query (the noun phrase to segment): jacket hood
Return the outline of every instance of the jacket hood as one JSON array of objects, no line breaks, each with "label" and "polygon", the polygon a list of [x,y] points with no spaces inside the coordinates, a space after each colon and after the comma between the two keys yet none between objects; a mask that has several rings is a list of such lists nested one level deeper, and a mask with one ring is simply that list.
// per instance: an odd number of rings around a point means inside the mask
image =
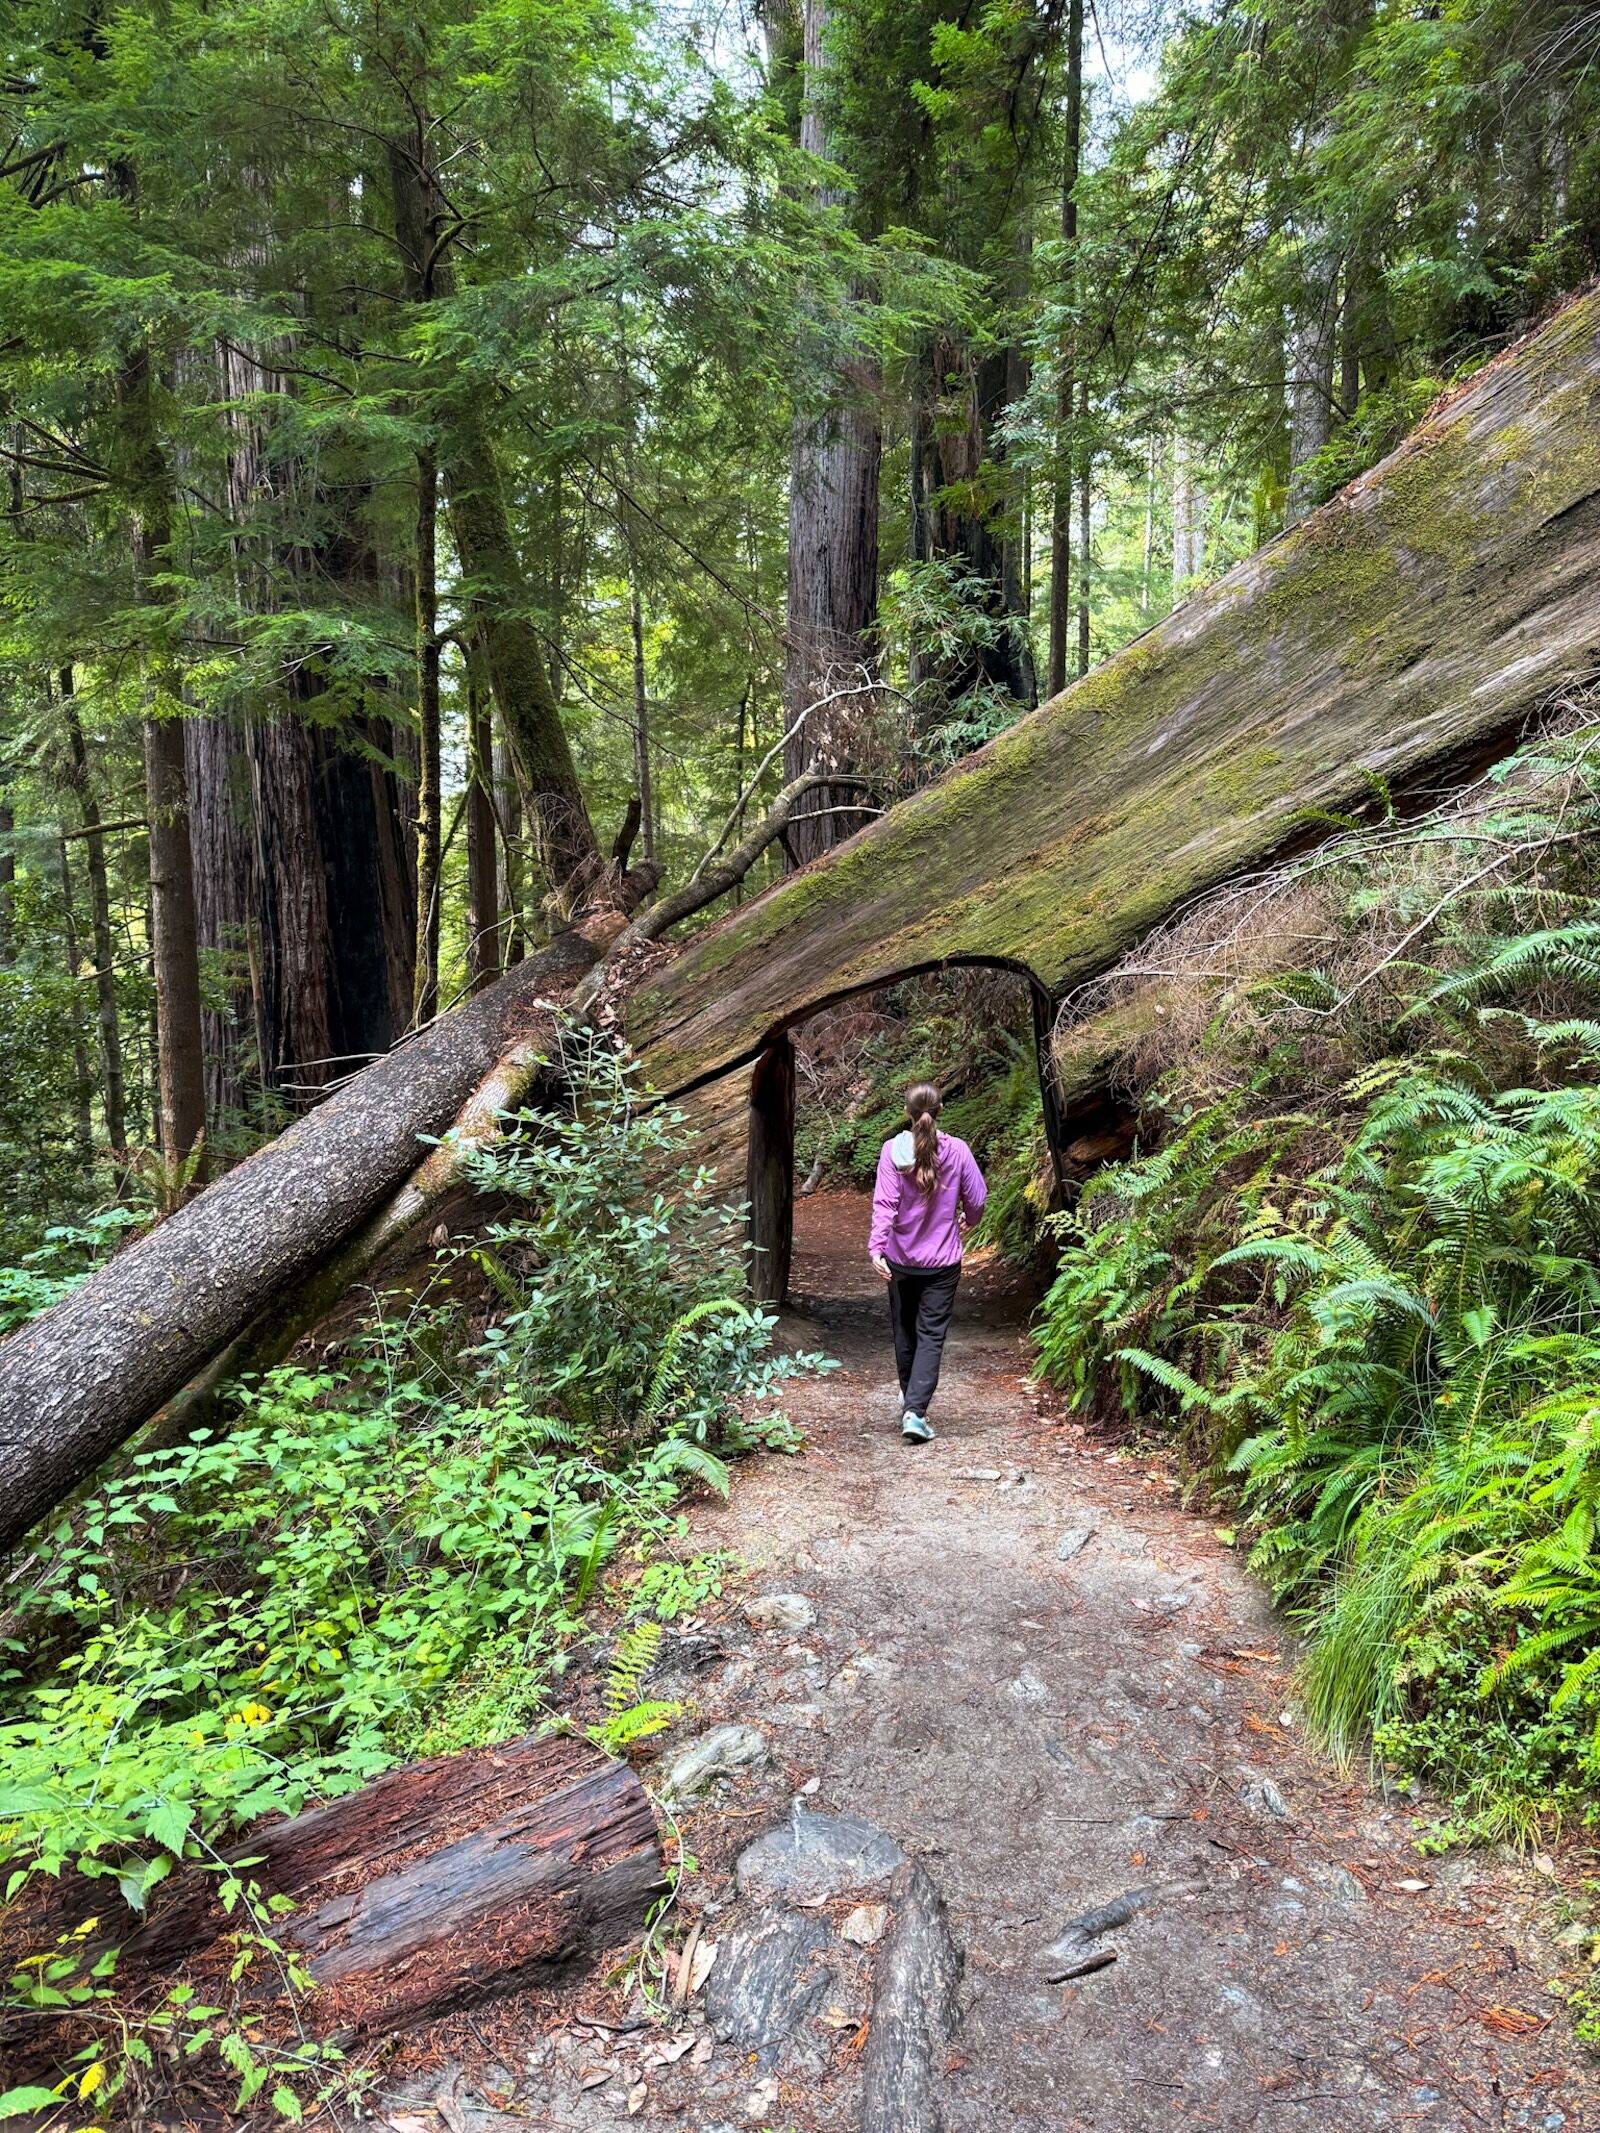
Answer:
[{"label": "jacket hood", "polygon": [[[908,1129],[897,1134],[889,1144],[891,1159],[896,1168],[904,1172],[911,1172],[915,1166],[914,1134]],[[941,1131],[938,1135],[938,1146],[942,1152],[946,1136]]]}]

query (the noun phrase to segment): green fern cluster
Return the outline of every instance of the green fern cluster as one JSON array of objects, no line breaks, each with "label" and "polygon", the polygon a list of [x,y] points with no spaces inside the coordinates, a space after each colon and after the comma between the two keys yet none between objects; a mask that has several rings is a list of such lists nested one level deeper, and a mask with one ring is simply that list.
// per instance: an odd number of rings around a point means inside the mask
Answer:
[{"label": "green fern cluster", "polygon": [[[1517,1835],[1600,1772],[1600,930],[1581,855],[1556,894],[1542,884],[1534,901],[1545,923],[1527,930],[1528,890],[1485,897],[1408,969],[1386,1058],[1294,1111],[1296,1048],[1278,1034],[1250,1078],[1222,1099],[1171,1120],[1157,1150],[1101,1175],[1086,1192],[1038,1325],[1040,1368],[1084,1407],[1109,1403],[1178,1431],[1195,1466],[1242,1503],[1254,1564],[1306,1630],[1305,1692],[1310,1716],[1340,1751],[1373,1739],[1390,1762],[1441,1781],[1468,1800],[1467,1829]],[[1292,1008],[1328,1004],[1313,977],[1290,972],[1272,982]]]}]

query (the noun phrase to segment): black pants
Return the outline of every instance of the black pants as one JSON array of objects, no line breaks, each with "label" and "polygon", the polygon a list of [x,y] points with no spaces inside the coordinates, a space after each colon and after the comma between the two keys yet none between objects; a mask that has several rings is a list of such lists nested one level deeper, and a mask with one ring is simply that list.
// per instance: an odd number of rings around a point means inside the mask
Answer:
[{"label": "black pants", "polygon": [[944,1344],[952,1316],[962,1264],[926,1269],[892,1264],[888,1288],[890,1315],[900,1384],[906,1411],[925,1417],[938,1384]]}]

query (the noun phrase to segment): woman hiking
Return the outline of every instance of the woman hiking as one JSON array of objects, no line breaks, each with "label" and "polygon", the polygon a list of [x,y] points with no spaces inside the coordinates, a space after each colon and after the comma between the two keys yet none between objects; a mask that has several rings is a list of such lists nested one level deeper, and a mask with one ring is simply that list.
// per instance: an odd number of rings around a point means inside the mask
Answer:
[{"label": "woman hiking", "polygon": [[936,1122],[942,1107],[940,1091],[929,1083],[914,1083],[906,1093],[907,1128],[883,1145],[878,1165],[869,1248],[872,1264],[888,1286],[890,1316],[903,1404],[902,1433],[906,1441],[921,1444],[934,1440],[927,1412],[938,1384],[943,1347],[952,1315],[962,1262],[962,1229],[976,1223],[988,1196],[985,1181],[968,1145],[957,1136],[939,1132]]}]

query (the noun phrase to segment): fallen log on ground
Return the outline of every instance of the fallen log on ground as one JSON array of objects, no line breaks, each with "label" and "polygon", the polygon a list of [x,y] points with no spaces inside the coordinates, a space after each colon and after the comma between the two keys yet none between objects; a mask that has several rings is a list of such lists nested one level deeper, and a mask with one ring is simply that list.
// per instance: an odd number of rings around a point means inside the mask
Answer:
[{"label": "fallen log on ground", "polygon": [[1022,968],[1051,996],[1096,975],[1192,896],[1299,844],[1304,809],[1346,810],[1370,800],[1366,773],[1401,787],[1503,754],[1530,712],[1600,670],[1600,292],[1589,291],[1480,373],[1376,468],[975,756],[801,873],[697,936],[674,961],[649,973],[628,1004],[623,1025],[658,1087],[675,1094],[757,1056],[777,1031],[830,1001],[943,963],[985,961]]},{"label": "fallen log on ground", "polygon": [[594,961],[595,950],[581,935],[569,934],[372,1066],[166,1221],[122,1251],[96,1276],[0,1347],[0,1469],[8,1482],[0,1512],[0,1548],[12,1543],[285,1293],[333,1255],[418,1166],[420,1138],[444,1133],[498,1060],[553,1033],[549,1001],[560,1001]]},{"label": "fallen log on ground", "polygon": [[[277,1929],[304,1957],[321,1990],[314,2011],[319,2030],[392,2030],[525,1987],[553,1983],[590,1969],[599,1957],[636,1937],[665,1885],[659,1832],[648,1796],[635,1773],[582,1740],[527,1738],[502,1747],[424,1761],[386,1774],[362,1790],[255,1833],[235,1851],[264,1893],[292,1898],[297,1907]],[[215,1877],[194,1877],[123,1947],[119,1969],[136,1973],[169,1968],[212,1941],[230,1923],[215,1904]]]}]

